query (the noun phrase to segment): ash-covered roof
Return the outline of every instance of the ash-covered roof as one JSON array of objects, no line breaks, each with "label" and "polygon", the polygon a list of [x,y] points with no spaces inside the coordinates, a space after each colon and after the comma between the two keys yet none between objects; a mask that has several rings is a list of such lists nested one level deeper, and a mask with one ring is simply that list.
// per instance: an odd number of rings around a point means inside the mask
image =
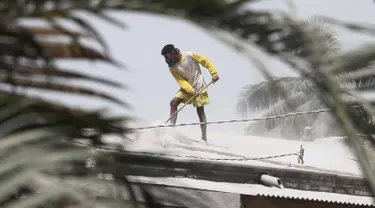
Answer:
[{"label": "ash-covered roof", "polygon": [[244,184],[226,183],[207,181],[192,179],[182,178],[178,178],[144,177],[129,177],[130,180],[148,184],[155,184],[160,186],[181,187],[185,188],[201,190],[214,191],[226,193],[239,194],[253,196],[260,196],[282,198],[297,199],[313,201],[318,201],[322,202],[343,204],[358,205],[366,206],[375,207],[375,204],[372,197],[358,196],[323,192],[305,191],[298,190],[294,189],[271,187],[266,186],[259,184]]}]

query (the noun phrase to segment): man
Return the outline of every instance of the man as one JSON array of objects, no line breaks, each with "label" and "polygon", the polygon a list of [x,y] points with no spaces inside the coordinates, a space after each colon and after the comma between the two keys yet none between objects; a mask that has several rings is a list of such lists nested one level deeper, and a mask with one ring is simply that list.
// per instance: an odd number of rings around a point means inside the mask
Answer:
[{"label": "man", "polygon": [[[181,88],[170,102],[170,117],[176,112],[178,107],[181,103],[192,104],[197,108],[197,112],[200,122],[206,122],[206,117],[204,109],[204,106],[210,103],[207,91],[205,88],[206,84],[203,77],[200,65],[208,69],[212,77],[214,83],[220,79],[212,62],[205,57],[193,52],[180,52],[178,48],[171,44],[167,44],[162,48],[161,55],[163,55],[167,63],[171,73]],[[207,141],[207,124],[201,124],[202,140]],[[171,123],[175,124],[177,120],[177,114],[171,118]],[[194,96],[195,98],[192,102],[186,103]]]}]

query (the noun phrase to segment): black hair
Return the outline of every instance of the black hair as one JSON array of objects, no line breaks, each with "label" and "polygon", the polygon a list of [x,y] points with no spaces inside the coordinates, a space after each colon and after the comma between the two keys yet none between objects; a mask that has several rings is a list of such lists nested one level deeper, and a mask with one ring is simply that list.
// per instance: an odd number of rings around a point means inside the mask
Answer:
[{"label": "black hair", "polygon": [[164,46],[161,51],[161,55],[163,55],[163,56],[169,53],[174,53],[179,54],[180,52],[178,48],[177,48],[172,44],[168,44]]},{"label": "black hair", "polygon": [[162,54],[165,58],[165,60],[169,67],[170,67],[174,66],[177,62],[174,60],[169,60],[166,55],[169,54],[180,54],[180,52],[178,48],[177,48],[172,44],[168,44],[164,46],[161,51],[161,56]]}]

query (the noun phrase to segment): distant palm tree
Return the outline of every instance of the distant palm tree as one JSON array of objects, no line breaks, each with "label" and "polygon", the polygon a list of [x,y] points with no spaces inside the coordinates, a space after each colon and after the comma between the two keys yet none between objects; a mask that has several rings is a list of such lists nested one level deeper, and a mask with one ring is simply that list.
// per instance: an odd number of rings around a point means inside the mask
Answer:
[{"label": "distant palm tree", "polygon": [[[271,117],[295,112],[316,110],[326,108],[321,99],[320,96],[311,80],[304,77],[274,77],[267,81],[256,84],[249,85],[243,88],[239,96],[237,107],[238,112],[243,115],[249,115],[249,113],[257,113],[262,115],[262,117]],[[246,129],[245,133],[252,135],[266,135],[280,137],[288,139],[301,139],[305,132],[305,127],[309,127],[310,136],[315,138],[331,136],[338,136],[342,134],[335,119],[331,116],[330,112],[323,112],[321,113],[303,114],[280,118],[254,122],[250,123]],[[333,32],[320,21],[313,20],[305,23],[314,31],[318,34],[316,41],[324,44],[325,46],[322,51],[324,55],[328,57],[337,55],[340,51],[339,45]],[[337,79],[341,86],[351,89],[364,91],[369,90],[374,90],[375,84],[375,79],[370,76],[358,79],[352,76],[353,71],[362,69],[368,67],[368,63],[355,69],[349,69],[336,75]],[[305,53],[304,47],[293,50],[303,57]],[[275,90],[273,86],[279,87],[285,90]]]}]

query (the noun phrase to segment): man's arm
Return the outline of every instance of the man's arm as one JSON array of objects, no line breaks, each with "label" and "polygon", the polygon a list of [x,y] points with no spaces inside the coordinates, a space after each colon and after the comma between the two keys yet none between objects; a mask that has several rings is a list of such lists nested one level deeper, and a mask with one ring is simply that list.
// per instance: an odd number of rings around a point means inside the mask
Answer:
[{"label": "man's arm", "polygon": [[187,80],[182,77],[179,73],[174,70],[170,69],[170,71],[177,82],[181,87],[184,90],[189,93],[189,94],[194,95],[195,91],[194,89]]},{"label": "man's arm", "polygon": [[207,58],[203,56],[196,53],[192,53],[192,56],[195,61],[200,64],[204,67],[207,68],[212,77],[217,76],[218,76],[218,74],[215,67],[211,61]]}]

